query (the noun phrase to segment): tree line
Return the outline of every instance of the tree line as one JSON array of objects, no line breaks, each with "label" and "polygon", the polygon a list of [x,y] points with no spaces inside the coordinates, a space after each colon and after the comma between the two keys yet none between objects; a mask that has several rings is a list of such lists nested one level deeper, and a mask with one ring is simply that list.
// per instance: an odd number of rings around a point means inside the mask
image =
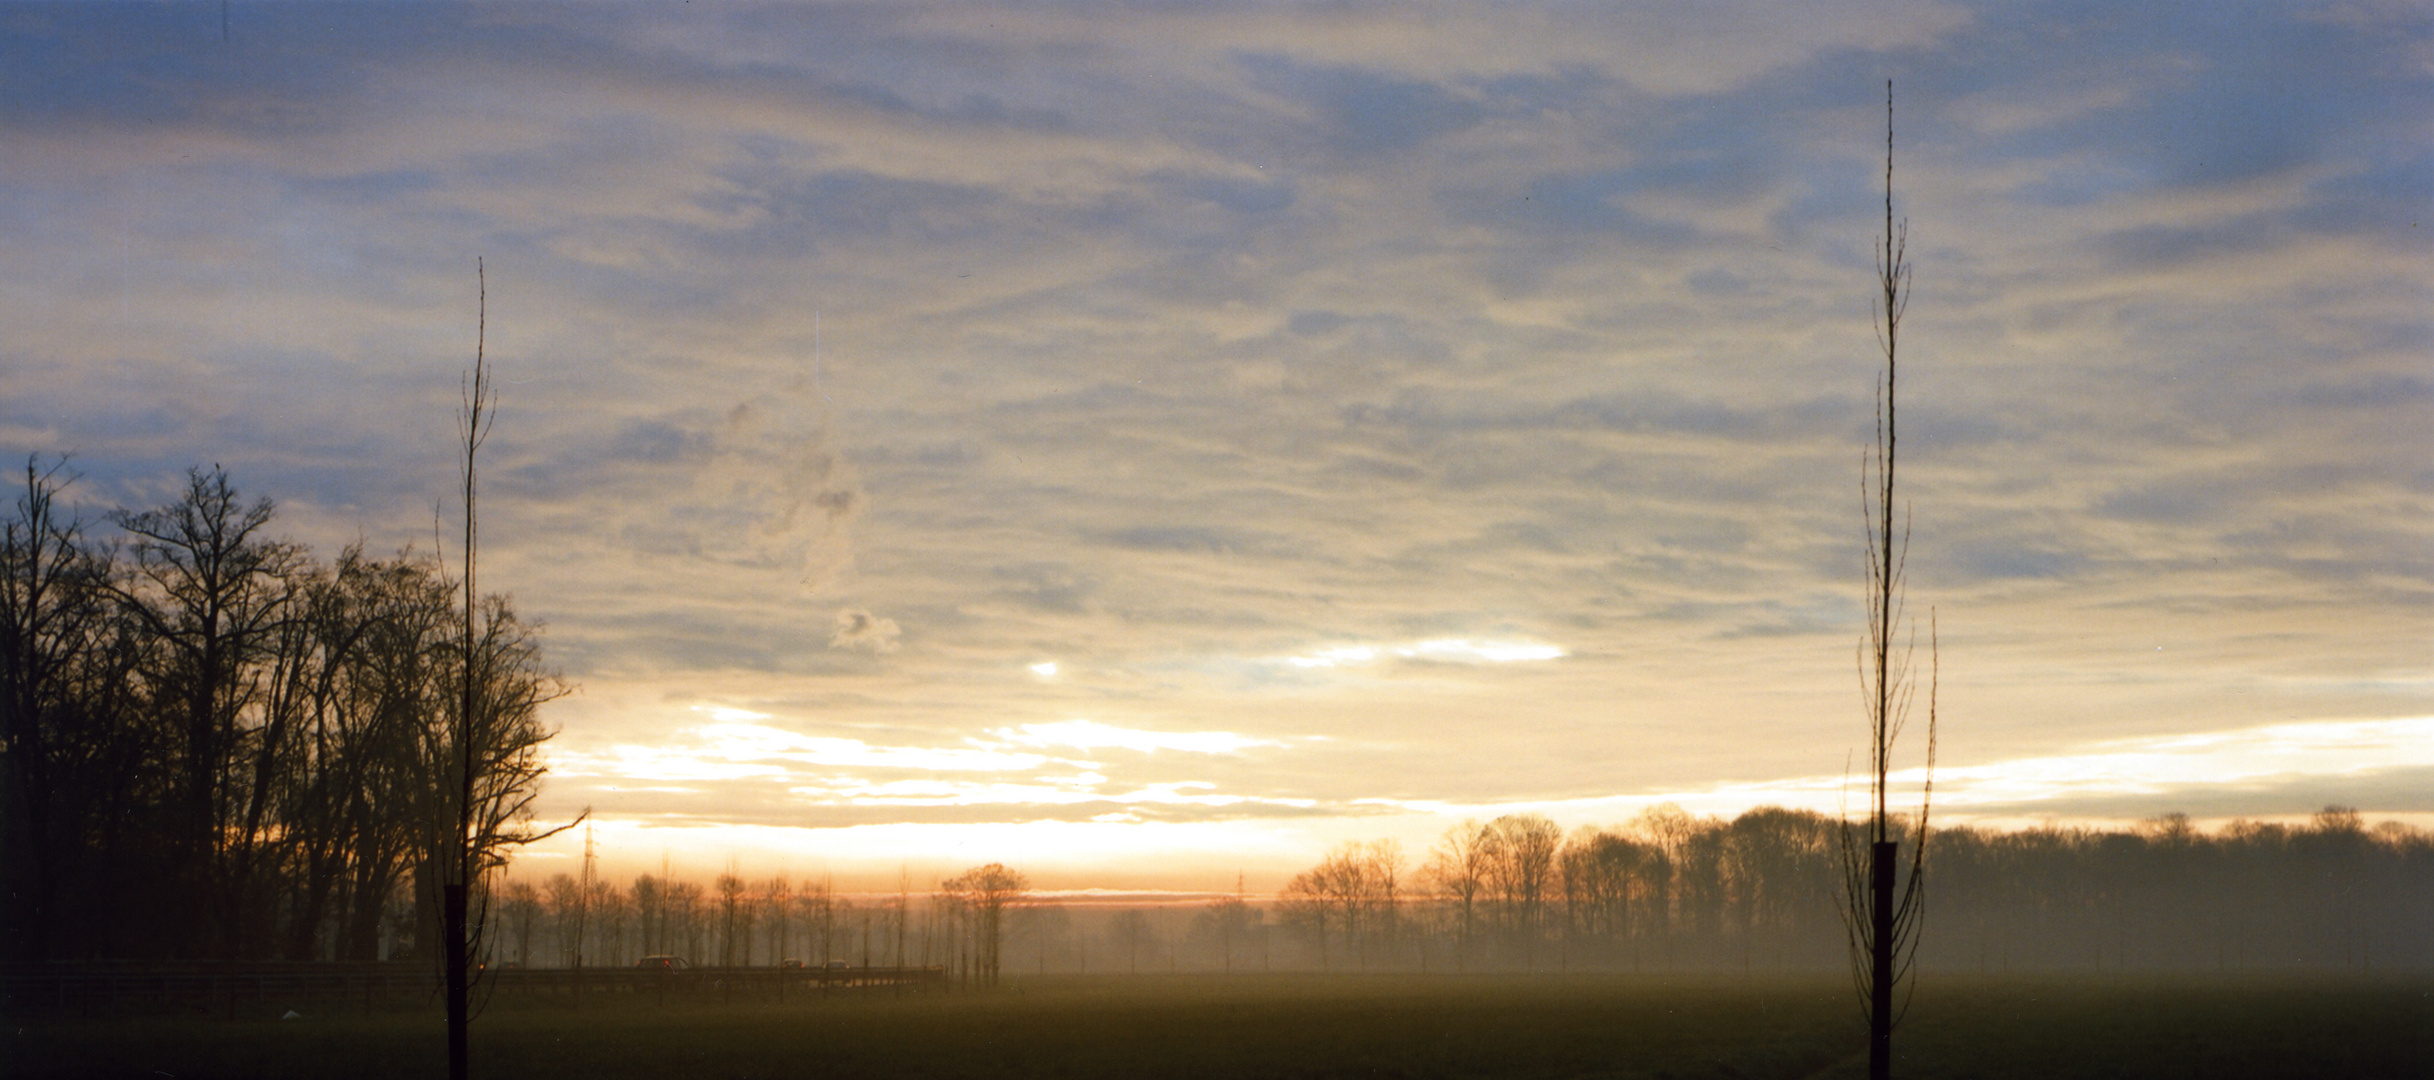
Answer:
[{"label": "tree line", "polygon": [[[1539,814],[1457,824],[1415,866],[1394,841],[1342,843],[1274,894],[1168,904],[1059,903],[1025,891],[1019,875],[993,864],[944,881],[933,892],[847,897],[822,884],[723,873],[705,885],[647,873],[621,888],[568,875],[505,884],[497,959],[541,966],[622,965],[659,951],[710,964],[829,963],[942,966],[981,983],[1004,971],[1123,973],[1298,971],[1828,971],[1844,965],[1837,818],[1765,807],[1729,819],[1695,816],[1665,805],[1620,826],[1566,831]],[[1922,964],[1943,971],[2365,969],[2434,967],[2434,834],[2335,808],[2300,826],[2241,822],[2207,834],[2175,814],[2127,830],[1938,828]]]},{"label": "tree line", "polygon": [[[1766,806],[1729,819],[1698,818],[1664,805],[1620,827],[1563,830],[1541,815],[1525,814],[1456,825],[1404,882],[1393,845],[1346,843],[1288,884],[1274,910],[1301,963],[1332,969],[1826,969],[1845,963],[1838,859],[1846,830],[1866,827],[1814,813]],[[1923,901],[1937,930],[1921,944],[1920,963],[1943,970],[2349,968],[2434,966],[2434,834],[2390,821],[2369,828],[2355,811],[2332,806],[2302,826],[2240,821],[2208,834],[2177,813],[2127,829],[1934,830],[1932,879]]]},{"label": "tree line", "polygon": [[536,631],[498,594],[480,598],[479,632],[466,647],[457,584],[436,557],[409,550],[383,559],[351,545],[329,561],[274,535],[275,503],[245,498],[221,468],[189,469],[179,496],[158,508],[110,511],[106,538],[60,504],[67,474],[30,458],[11,515],[0,523],[0,807],[0,948],[11,962],[75,959],[376,959],[394,941],[429,959],[439,936],[437,868],[456,844],[456,793],[441,789],[467,758],[453,712],[470,672],[483,704],[471,721],[473,835],[482,865],[500,865],[506,849],[529,837],[546,730],[537,708],[565,689],[542,665]]},{"label": "tree line", "polygon": [[[663,874],[639,874],[628,884],[561,872],[538,881],[508,877],[495,889],[493,961],[527,967],[626,967],[645,956],[675,955],[694,963],[721,966],[772,965],[787,959],[821,966],[833,960],[887,966],[926,962],[929,913],[917,911],[909,896],[857,902],[824,882],[797,882],[784,874],[750,880],[728,871],[703,884]],[[908,934],[918,945],[907,950]]]},{"label": "tree line", "polygon": [[496,888],[490,961],[521,966],[612,968],[631,966],[646,956],[677,956],[695,964],[729,967],[843,963],[855,967],[941,967],[981,986],[999,981],[1010,929],[1030,892],[1027,876],[996,862],[967,870],[917,897],[904,880],[897,895],[855,898],[837,892],[829,881],[796,881],[784,874],[748,879],[732,867],[705,885],[665,873],[636,875],[628,888],[598,877],[587,866],[581,874],[557,872],[539,882],[503,876]]}]

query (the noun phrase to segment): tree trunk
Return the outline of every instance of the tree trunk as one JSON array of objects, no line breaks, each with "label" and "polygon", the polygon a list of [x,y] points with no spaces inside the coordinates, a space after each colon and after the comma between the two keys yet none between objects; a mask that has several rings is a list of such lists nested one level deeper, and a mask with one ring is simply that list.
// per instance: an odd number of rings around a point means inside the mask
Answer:
[{"label": "tree trunk", "polygon": [[453,1080],[465,1080],[469,1075],[469,971],[471,961],[467,928],[467,885],[450,882],[442,886],[442,916],[446,953],[445,966],[449,1077]]},{"label": "tree trunk", "polygon": [[1894,879],[1897,865],[1898,842],[1880,840],[1872,843],[1870,877],[1871,923],[1870,988],[1869,1017],[1870,1021],[1869,1050],[1871,1080],[1888,1080],[1891,1074],[1891,1042],[1895,977]]}]

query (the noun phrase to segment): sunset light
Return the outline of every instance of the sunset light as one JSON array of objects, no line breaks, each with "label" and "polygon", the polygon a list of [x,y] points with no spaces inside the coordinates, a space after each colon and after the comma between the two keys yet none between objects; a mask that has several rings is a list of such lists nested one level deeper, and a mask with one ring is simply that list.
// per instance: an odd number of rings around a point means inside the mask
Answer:
[{"label": "sunset light", "polygon": [[[1071,1045],[969,1066],[939,1051],[961,1010],[1243,991],[1225,1039],[1423,987],[1455,997],[1305,1061],[1190,1050],[1205,1076],[1889,1075],[1896,981],[1919,994],[1919,1075],[2089,1075],[1965,1054],[2050,1040],[2110,1053],[2114,1031],[2004,1032],[2036,978],[2416,977],[2434,971],[2434,14],[2426,0],[1949,0],[462,3],[0,3],[0,835],[0,980],[62,1047],[143,1007],[252,1048],[447,1035],[446,1062],[398,1056],[391,1073],[461,1074],[481,993],[515,1024],[616,1018],[616,1038],[518,1048],[536,1080],[767,1016],[784,1052],[672,1050],[653,1076],[1092,1074]],[[1592,992],[1618,994],[1585,1039],[1624,1038],[1711,989],[1744,1019],[1840,1008],[1672,1057],[1501,1047]],[[2207,1073],[2250,1060],[2215,1033],[2338,1029],[2338,1008],[2281,1003],[2264,1022],[2169,1027],[2179,1008],[2086,1008],[2162,1041],[2112,1074]],[[378,1075],[234,1056],[197,1065],[151,1032],[89,1041],[30,1075]],[[2327,1054],[2258,1075],[2434,1075],[2434,1063]],[[1194,1070],[1111,1053],[1108,1080]],[[912,1047],[829,1051],[884,1030]]]},{"label": "sunset light", "polygon": [[1072,720],[1054,723],[1022,725],[1019,729],[999,729],[995,734],[1009,742],[1035,746],[1063,746],[1081,749],[1116,748],[1140,752],[1172,750],[1204,754],[1233,753],[1249,747],[1282,745],[1276,741],[1217,731],[1174,733],[1127,729],[1085,720]]},{"label": "sunset light", "polygon": [[1437,639],[1396,646],[1340,646],[1319,650],[1310,655],[1290,657],[1284,662],[1298,668],[1328,668],[1364,665],[1391,658],[1462,663],[1501,663],[1554,660],[1567,655],[1561,647],[1545,644]]}]

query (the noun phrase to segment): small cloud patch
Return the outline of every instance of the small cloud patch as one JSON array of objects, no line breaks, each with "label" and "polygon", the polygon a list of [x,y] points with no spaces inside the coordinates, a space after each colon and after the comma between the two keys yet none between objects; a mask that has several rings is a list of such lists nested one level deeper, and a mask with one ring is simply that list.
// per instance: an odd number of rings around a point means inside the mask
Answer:
[{"label": "small cloud patch", "polygon": [[896,652],[901,629],[894,621],[857,608],[839,610],[835,620],[835,628],[829,642],[831,648],[865,651],[875,655]]},{"label": "small cloud patch", "polygon": [[1298,668],[1331,668],[1362,665],[1389,658],[1460,663],[1504,663],[1561,659],[1568,654],[1559,646],[1530,642],[1475,641],[1459,639],[1437,639],[1396,646],[1347,646],[1323,649],[1308,655],[1284,658],[1284,662]]},{"label": "small cloud patch", "polygon": [[1183,732],[1164,732],[1124,728],[1087,720],[1074,720],[998,729],[994,734],[1009,742],[1033,747],[1064,746],[1087,751],[1110,747],[1143,752],[1170,750],[1204,754],[1231,754],[1250,747],[1282,745],[1274,741],[1223,731]]}]

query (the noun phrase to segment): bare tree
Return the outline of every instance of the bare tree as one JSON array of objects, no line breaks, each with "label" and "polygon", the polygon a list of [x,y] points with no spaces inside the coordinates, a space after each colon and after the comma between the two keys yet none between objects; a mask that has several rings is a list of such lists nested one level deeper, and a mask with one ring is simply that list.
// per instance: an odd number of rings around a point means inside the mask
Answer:
[{"label": "bare tree", "polygon": [[635,878],[630,891],[630,898],[637,934],[639,951],[646,955],[664,954],[667,950],[667,883],[664,877],[642,874]]},{"label": "bare tree", "polygon": [[1374,928],[1390,965],[1398,953],[1402,929],[1401,894],[1406,858],[1400,842],[1391,837],[1369,842],[1365,849],[1365,860],[1375,913]]},{"label": "bare tree", "polygon": [[1629,936],[1629,914],[1632,876],[1643,851],[1641,845],[1619,834],[1584,826],[1567,841],[1557,860],[1565,909],[1565,931],[1567,943],[1575,938],[1608,945]]},{"label": "bare tree", "polygon": [[560,683],[533,671],[534,648],[528,630],[515,621],[503,598],[482,596],[478,589],[478,455],[495,421],[495,393],[486,364],[486,277],[477,259],[478,306],[476,361],[464,384],[460,427],[462,458],[461,634],[456,658],[459,695],[440,765],[446,831],[436,859],[441,895],[442,942],[451,1080],[464,1080],[469,1074],[470,986],[480,961],[485,911],[472,907],[474,886],[485,872],[501,864],[500,849],[555,835],[588,819],[588,809],[573,821],[542,833],[525,828],[542,770],[536,750],[547,737],[534,718],[539,705],[564,691]]},{"label": "bare tree", "polygon": [[1222,897],[1208,905],[1194,917],[1194,928],[1202,937],[1215,937],[1220,952],[1222,969],[1230,975],[1237,940],[1246,935],[1251,926],[1259,920],[1259,913],[1249,905],[1242,895],[1242,886],[1239,873],[1236,895]]},{"label": "bare tree", "polygon": [[1479,922],[1480,908],[1486,897],[1488,869],[1491,857],[1486,826],[1474,820],[1465,820],[1447,831],[1420,872],[1454,913],[1457,970],[1466,969]]},{"label": "bare tree", "polygon": [[585,949],[580,958],[585,965],[615,968],[627,962],[628,926],[633,922],[631,902],[615,884],[595,877],[586,890],[587,932]]},{"label": "bare tree", "polygon": [[[435,561],[408,553],[384,562],[348,547],[333,566],[317,565],[301,547],[269,539],[273,503],[243,498],[222,470],[190,469],[181,499],[153,511],[113,513],[128,542],[116,548],[91,548],[50,507],[57,472],[33,464],[27,497],[0,536],[0,699],[6,710],[0,788],[6,795],[8,928],[37,927],[38,948],[84,955],[370,959],[380,954],[383,922],[398,885],[417,867],[415,950],[435,958],[440,940],[437,879],[452,809],[444,781],[458,757],[455,700],[468,667],[492,688],[476,737],[478,846],[486,853],[520,838],[540,772],[535,747],[546,737],[531,713],[558,685],[538,671],[536,642],[498,597],[485,601],[488,629],[466,662],[454,584]],[[143,887],[115,868],[135,865],[156,876]]]},{"label": "bare tree", "polygon": [[1876,442],[1863,462],[1861,483],[1867,542],[1867,629],[1859,653],[1860,676],[1871,737],[1869,807],[1859,837],[1847,824],[1842,831],[1843,907],[1854,974],[1869,1027],[1870,1076],[1876,1080],[1891,1076],[1891,1033],[1901,1018],[1896,1004],[1897,988],[1907,984],[1918,943],[1936,743],[1935,633],[1931,610],[1926,776],[1918,815],[1909,830],[1911,851],[1907,869],[1901,865],[1902,827],[1890,810],[1889,791],[1895,745],[1908,717],[1916,685],[1911,657],[1916,632],[1903,610],[1909,526],[1906,505],[1896,534],[1897,373],[1899,328],[1909,296],[1910,269],[1906,259],[1907,222],[1897,227],[1893,210],[1893,92],[1887,81],[1884,231],[1877,249],[1876,331],[1884,366],[1877,387]]},{"label": "bare tree", "polygon": [[577,1000],[580,1001],[583,987],[582,976],[586,958],[586,948],[593,933],[594,910],[602,885],[597,876],[597,858],[594,833],[590,823],[585,823],[584,848],[573,911],[575,924],[573,939],[574,945],[569,966],[575,971],[574,982]]},{"label": "bare tree", "polygon": [[1353,952],[1356,965],[1363,970],[1367,968],[1371,909],[1374,902],[1375,891],[1371,880],[1366,845],[1356,841],[1345,841],[1330,851],[1313,872],[1321,896],[1333,909],[1347,945]]},{"label": "bare tree", "polygon": [[955,900],[969,917],[973,947],[973,969],[977,982],[992,986],[997,983],[1001,966],[1006,909],[1021,902],[1030,885],[1025,875],[996,862],[973,868],[941,883],[941,891]]},{"label": "bare tree", "polygon": [[1544,934],[1545,912],[1555,884],[1555,856],[1563,837],[1560,828],[1543,815],[1533,813],[1501,816],[1490,823],[1485,832],[1486,878],[1509,939],[1518,944],[1525,967],[1535,963],[1536,950]]},{"label": "bare tree", "polygon": [[250,845],[242,838],[248,822],[258,823],[260,804],[246,778],[258,772],[251,755],[277,752],[274,741],[255,737],[262,718],[255,705],[257,662],[270,653],[273,637],[291,612],[289,602],[305,558],[296,546],[265,537],[275,507],[268,498],[245,502],[223,470],[189,469],[186,492],[177,502],[153,511],[114,514],[114,522],[133,539],[134,575],[121,594],[126,610],[169,654],[151,668],[153,697],[174,721],[167,747],[173,762],[168,874],[176,889],[207,902],[178,906],[171,914],[191,925],[176,936],[182,948],[220,954],[234,945],[236,855]]},{"label": "bare tree", "polygon": [[762,885],[761,909],[766,912],[765,922],[769,933],[769,957],[773,966],[787,959],[791,943],[792,885],[787,875],[777,874]]},{"label": "bare tree", "polygon": [[[337,685],[312,720],[308,774],[299,777],[297,834],[309,838],[321,827],[332,831],[347,880],[337,888],[342,905],[339,956],[366,961],[377,955],[382,911],[394,888],[419,865],[429,879],[433,808],[439,798],[430,781],[435,765],[430,734],[434,718],[445,718],[454,592],[435,562],[408,555],[386,562],[364,559],[352,550],[340,560],[334,582],[361,612],[361,626]],[[414,889],[415,913],[435,913],[424,896],[422,887]],[[436,947],[436,932],[419,935],[417,949],[428,952]]]},{"label": "bare tree", "polygon": [[699,883],[690,881],[668,881],[664,891],[665,917],[665,950],[697,961],[705,955],[706,907],[704,890]]},{"label": "bare tree", "polygon": [[476,777],[474,735],[477,699],[475,654],[478,596],[476,580],[478,524],[477,503],[477,455],[495,418],[484,353],[486,341],[486,277],[477,259],[477,278],[480,282],[475,365],[466,386],[461,414],[463,526],[461,587],[463,591],[460,683],[461,693],[453,735],[456,751],[451,789],[452,830],[441,865],[443,956],[448,1033],[448,1060],[451,1080],[469,1077],[469,983],[480,931],[469,923],[468,892],[476,873],[473,830]]},{"label": "bare tree", "polygon": [[1317,865],[1289,881],[1282,894],[1280,912],[1287,923],[1310,931],[1324,967],[1329,961],[1328,930],[1330,924],[1339,929],[1357,964],[1366,971],[1373,945],[1393,949],[1404,859],[1399,842],[1389,839],[1372,842],[1345,841],[1330,849]]},{"label": "bare tree", "polygon": [[544,907],[541,891],[526,880],[503,881],[498,890],[501,913],[505,920],[506,937],[514,942],[512,954],[518,967],[530,967],[533,941]]},{"label": "bare tree", "polygon": [[541,888],[544,902],[553,916],[558,947],[558,967],[580,968],[585,926],[585,908],[589,905],[583,882],[573,875],[561,872],[546,879]]},{"label": "bare tree", "polygon": [[824,880],[816,885],[807,881],[796,895],[795,902],[804,922],[810,945],[806,958],[816,966],[824,965],[830,957],[829,951],[830,937],[833,929],[834,907],[831,882]]},{"label": "bare tree", "polygon": [[[909,893],[911,878],[909,869],[900,866],[899,879],[899,894],[892,913],[892,924],[894,932],[894,965],[901,968],[909,965],[906,950],[906,940],[910,915]],[[904,989],[900,980],[895,987],[899,993]]]},{"label": "bare tree", "polygon": [[1320,870],[1315,869],[1295,875],[1280,892],[1276,910],[1283,925],[1306,934],[1315,947],[1323,971],[1330,968],[1329,927],[1338,920],[1326,881]]},{"label": "bare tree", "polygon": [[54,920],[74,917],[66,908],[94,903],[100,897],[73,897],[66,891],[104,825],[124,812],[130,730],[115,702],[123,702],[124,680],[108,676],[116,638],[108,558],[85,543],[80,521],[60,514],[54,500],[69,479],[59,461],[47,466],[29,456],[14,518],[0,525],[0,906],[0,961],[42,960],[62,940]]},{"label": "bare tree", "polygon": [[1128,974],[1137,974],[1139,970],[1139,953],[1143,940],[1151,935],[1147,915],[1138,908],[1126,908],[1116,913],[1111,919],[1108,932],[1112,943],[1124,950]]}]

